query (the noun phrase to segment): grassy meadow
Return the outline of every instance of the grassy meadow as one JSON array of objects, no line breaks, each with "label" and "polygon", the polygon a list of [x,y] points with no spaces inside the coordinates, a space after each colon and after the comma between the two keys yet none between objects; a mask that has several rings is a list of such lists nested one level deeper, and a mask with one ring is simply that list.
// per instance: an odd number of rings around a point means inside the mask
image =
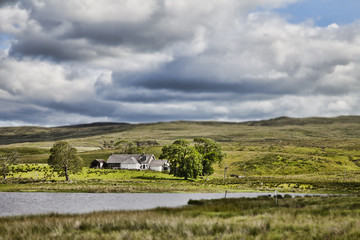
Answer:
[{"label": "grassy meadow", "polygon": [[360,190],[358,175],[347,175],[347,179],[343,179],[344,176],[318,175],[319,174],[310,175],[270,176],[227,177],[226,179],[214,176],[204,177],[197,179],[185,180],[182,178],[175,177],[165,172],[100,169],[83,168],[82,172],[70,176],[71,182],[64,181],[64,177],[60,177],[53,173],[47,164],[19,164],[12,167],[12,173],[8,180],[0,184],[0,191],[27,191],[50,192],[93,192],[99,193],[134,192],[242,192],[246,191],[267,192],[272,192],[276,190],[280,192],[315,193],[358,193]]},{"label": "grassy meadow", "polygon": [[[359,192],[360,186],[360,117],[354,116],[332,118],[316,118],[294,119],[285,117],[263,121],[240,123],[212,122],[187,122],[183,121],[147,124],[106,124],[102,123],[53,128],[21,127],[0,128],[0,152],[4,153],[14,151],[18,152],[19,158],[12,174],[6,183],[0,183],[0,191],[88,191],[92,192],[157,191],[222,191],[226,189],[233,191],[244,191],[248,190],[267,191],[276,189],[287,192]],[[123,139],[135,141],[155,141],[158,145],[142,147],[143,152],[160,157],[162,146],[182,137],[191,140],[196,137],[209,137],[219,142],[227,156],[223,164],[215,167],[215,173],[202,179],[185,181],[163,173],[102,170],[92,170],[87,168],[94,159],[106,159],[117,150],[101,148],[104,143]],[[56,140],[66,140],[78,149],[78,153],[84,159],[84,168],[82,173],[71,176],[72,183],[63,183],[62,179],[49,173],[45,166],[37,164],[46,164],[50,148]],[[226,180],[224,180],[224,170],[226,166]],[[43,166],[43,170],[30,170],[39,168]],[[20,171],[26,167],[27,171]],[[118,185],[127,187],[115,187]]]},{"label": "grassy meadow", "polygon": [[355,196],[338,197],[303,197],[292,198],[287,197],[278,199],[277,204],[274,198],[268,197],[260,197],[256,199],[226,199],[190,201],[191,205],[179,208],[158,208],[153,210],[139,211],[121,211],[101,212],[77,215],[60,215],[56,214],[33,216],[10,217],[0,218],[0,239],[129,239],[360,239],[360,198]]}]

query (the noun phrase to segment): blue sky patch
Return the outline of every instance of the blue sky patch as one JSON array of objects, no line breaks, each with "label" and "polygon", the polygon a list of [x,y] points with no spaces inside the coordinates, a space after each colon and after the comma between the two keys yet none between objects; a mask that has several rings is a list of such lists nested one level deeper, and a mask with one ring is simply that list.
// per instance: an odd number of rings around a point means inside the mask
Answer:
[{"label": "blue sky patch", "polygon": [[325,27],[333,23],[340,25],[348,24],[360,19],[360,0],[341,0],[343,1],[335,0],[302,0],[298,2],[290,5],[285,8],[275,10],[275,12],[285,15],[288,21],[292,23],[298,23],[303,22],[309,20],[313,20],[314,24],[318,26]]},{"label": "blue sky patch", "polygon": [[10,45],[10,43],[11,37],[7,35],[0,33],[0,49],[8,49]]}]

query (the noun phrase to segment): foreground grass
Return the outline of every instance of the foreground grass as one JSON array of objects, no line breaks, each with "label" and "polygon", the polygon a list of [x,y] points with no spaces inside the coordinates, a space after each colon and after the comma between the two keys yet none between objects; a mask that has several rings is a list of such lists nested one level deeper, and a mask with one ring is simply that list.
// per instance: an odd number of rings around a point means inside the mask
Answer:
[{"label": "foreground grass", "polygon": [[290,198],[278,199],[277,205],[272,197],[264,197],[253,199],[223,199],[204,201],[193,201],[193,205],[175,209],[161,208],[144,211],[124,211],[102,212],[78,215],[61,215],[55,214],[36,216],[10,217],[0,218],[0,239],[133,239],[360,239],[360,197],[322,197]]}]

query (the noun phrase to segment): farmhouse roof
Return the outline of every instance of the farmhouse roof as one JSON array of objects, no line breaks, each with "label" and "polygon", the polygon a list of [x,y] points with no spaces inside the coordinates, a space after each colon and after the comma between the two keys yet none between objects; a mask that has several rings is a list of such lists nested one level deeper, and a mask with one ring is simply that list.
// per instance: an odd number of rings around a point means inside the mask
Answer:
[{"label": "farmhouse roof", "polygon": [[127,160],[122,162],[122,164],[139,164],[139,162],[137,161],[138,160],[133,157],[132,157],[128,159]]},{"label": "farmhouse roof", "polygon": [[108,158],[107,163],[123,163],[128,160],[132,158],[133,158],[139,163],[144,164],[148,164],[151,162],[153,155],[149,154],[113,154]]},{"label": "farmhouse roof", "polygon": [[138,159],[139,159],[139,162],[143,164],[150,164],[150,163],[154,157],[154,159],[155,159],[154,155],[150,154],[143,154],[141,155],[140,155]]},{"label": "farmhouse roof", "polygon": [[137,159],[139,155],[140,154],[114,154],[112,155],[108,158],[107,164],[108,163],[122,163],[133,157]]},{"label": "farmhouse roof", "polygon": [[150,166],[153,167],[162,166],[167,163],[168,163],[168,160],[153,160],[152,162],[151,160]]}]

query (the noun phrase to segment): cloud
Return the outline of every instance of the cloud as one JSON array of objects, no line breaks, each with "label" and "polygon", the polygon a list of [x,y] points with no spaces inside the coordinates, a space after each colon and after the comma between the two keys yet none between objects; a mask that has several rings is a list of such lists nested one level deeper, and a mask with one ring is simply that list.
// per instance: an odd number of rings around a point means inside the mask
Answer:
[{"label": "cloud", "polygon": [[[165,91],[184,94],[186,99],[189,94],[210,93],[229,93],[229,99],[234,96],[230,94],[249,95],[264,94],[269,96],[278,95],[297,95],[320,94],[342,95],[347,92],[357,91],[356,80],[359,76],[355,67],[360,51],[356,38],[343,39],[343,30],[318,28],[311,25],[297,25],[289,24],[276,16],[271,15],[251,14],[245,23],[246,29],[242,30],[241,37],[237,37],[236,32],[226,36],[222,42],[206,39],[212,47],[195,56],[181,57],[165,64],[160,68],[150,72],[143,72],[126,75],[117,72],[113,76],[115,88],[135,88],[152,91]],[[142,101],[147,101],[145,95]],[[230,41],[224,45],[223,41]],[[105,89],[101,91],[110,93]],[[331,87],[334,92],[329,92]],[[236,42],[232,38],[238,38]],[[231,37],[231,41],[226,39]],[[216,53],[212,49],[217,49]],[[165,100],[169,96],[164,96]]]},{"label": "cloud", "polygon": [[0,7],[7,5],[11,5],[16,4],[17,1],[11,0],[0,0]]},{"label": "cloud", "polygon": [[[356,104],[360,83],[360,34],[359,21],[343,26],[334,24],[324,27],[315,26],[311,21],[300,23],[290,23],[272,10],[296,2],[295,0],[260,0],[248,1],[226,0],[222,1],[210,0],[205,4],[199,0],[151,0],[147,1],[129,0],[86,1],[82,0],[66,1],[24,0],[14,4],[0,5],[0,31],[10,37],[9,48],[0,51],[0,105],[13,107],[3,109],[2,122],[13,121],[46,125],[98,120],[142,122],[184,119],[205,120],[243,120],[267,118],[283,115],[296,116],[352,114],[360,114]],[[40,117],[31,117],[30,111]]]},{"label": "cloud", "polygon": [[0,31],[3,32],[10,34],[14,34],[19,33],[25,30],[27,26],[28,18],[28,13],[25,9],[21,9],[18,5],[11,5],[3,7],[2,8],[0,4]]},{"label": "cloud", "polygon": [[[2,107],[2,120],[18,119],[22,121],[27,121],[34,123],[48,124],[46,120],[57,116],[61,113],[65,115],[73,115],[88,116],[89,119],[100,119],[104,118],[103,114],[108,115],[114,110],[111,104],[104,104],[95,96],[93,86],[100,79],[104,79],[109,73],[104,71],[85,69],[68,65],[60,65],[38,60],[26,59],[18,60],[11,58],[7,58],[0,61],[0,99]],[[66,119],[66,117],[59,117],[57,123],[61,123],[62,119]]]}]

